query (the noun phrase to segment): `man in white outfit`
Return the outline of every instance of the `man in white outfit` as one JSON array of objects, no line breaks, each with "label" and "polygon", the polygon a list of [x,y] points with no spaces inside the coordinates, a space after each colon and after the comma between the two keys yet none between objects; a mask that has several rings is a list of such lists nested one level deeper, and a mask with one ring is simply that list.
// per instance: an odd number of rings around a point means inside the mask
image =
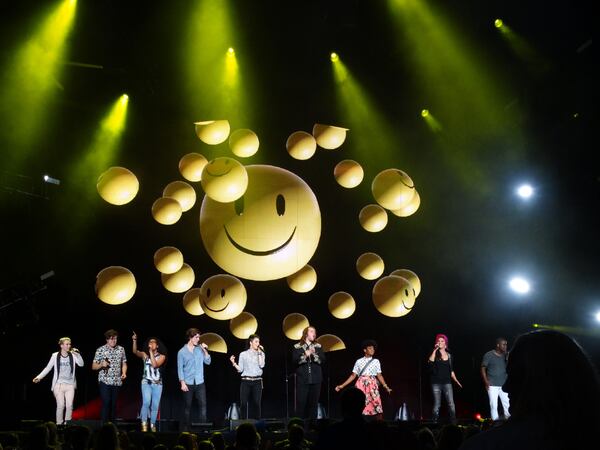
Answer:
[{"label": "man in white outfit", "polygon": [[507,340],[504,338],[497,338],[495,349],[487,352],[482,359],[481,374],[489,397],[491,416],[492,420],[496,421],[499,419],[498,408],[498,398],[500,398],[504,412],[504,419],[510,418],[509,407],[509,398],[507,393],[501,390],[507,376],[506,369],[508,353],[507,350]]}]

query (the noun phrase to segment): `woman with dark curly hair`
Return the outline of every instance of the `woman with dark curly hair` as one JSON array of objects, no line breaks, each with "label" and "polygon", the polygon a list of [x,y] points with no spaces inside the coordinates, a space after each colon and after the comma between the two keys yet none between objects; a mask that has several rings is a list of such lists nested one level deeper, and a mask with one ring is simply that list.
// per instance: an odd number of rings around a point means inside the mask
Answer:
[{"label": "woman with dark curly hair", "polygon": [[142,397],[143,401],[140,414],[141,424],[141,428],[143,432],[148,432],[148,420],[150,417],[150,430],[156,433],[156,424],[161,396],[163,387],[161,369],[166,360],[166,349],[160,340],[154,337],[148,338],[143,347],[145,351],[138,350],[137,343],[137,336],[134,331],[132,338],[132,349],[133,353],[144,361],[144,366],[143,375],[141,383]]},{"label": "woman with dark curly hair", "polygon": [[379,391],[378,381],[389,394],[392,391],[386,383],[383,377],[380,362],[374,356],[377,345],[374,340],[365,340],[362,344],[362,348],[364,356],[356,361],[352,372],[345,382],[335,388],[337,393],[355,380],[356,380],[355,387],[362,391],[365,395],[365,406],[362,414],[382,420],[383,418],[383,411],[381,397]]}]

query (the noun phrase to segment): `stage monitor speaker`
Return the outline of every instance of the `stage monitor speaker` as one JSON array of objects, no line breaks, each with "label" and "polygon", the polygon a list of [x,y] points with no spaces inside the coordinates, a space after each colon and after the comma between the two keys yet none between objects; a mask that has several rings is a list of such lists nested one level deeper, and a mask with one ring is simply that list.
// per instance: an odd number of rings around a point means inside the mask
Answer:
[{"label": "stage monitor speaker", "polygon": [[33,430],[36,426],[41,425],[45,423],[43,420],[39,420],[35,419],[31,420],[26,419],[22,419],[20,422],[20,430],[25,431],[29,431]]},{"label": "stage monitor speaker", "polygon": [[247,423],[251,423],[255,425],[256,427],[257,420],[255,419],[233,419],[229,420],[229,429],[230,431],[234,431],[240,424]]},{"label": "stage monitor speaker", "polygon": [[159,432],[178,432],[179,430],[179,421],[177,420],[165,419],[160,419],[157,423],[157,428]]}]

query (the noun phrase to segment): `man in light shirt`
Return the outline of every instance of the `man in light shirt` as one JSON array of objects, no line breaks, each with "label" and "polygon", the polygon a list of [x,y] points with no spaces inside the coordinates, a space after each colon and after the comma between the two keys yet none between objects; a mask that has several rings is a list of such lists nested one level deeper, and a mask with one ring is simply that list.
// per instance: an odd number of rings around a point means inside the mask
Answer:
[{"label": "man in light shirt", "polygon": [[249,349],[240,353],[238,364],[235,360],[235,355],[230,357],[233,366],[241,375],[240,395],[241,413],[242,417],[255,419],[259,419],[261,415],[261,401],[263,386],[262,377],[263,369],[265,365],[265,355],[263,347],[260,344],[260,336],[253,334],[248,337]]},{"label": "man in light shirt", "polygon": [[180,387],[184,396],[184,417],[181,425],[182,431],[189,431],[191,427],[191,409],[194,396],[200,406],[200,421],[204,423],[207,419],[206,392],[204,380],[204,365],[210,365],[211,359],[207,349],[208,347],[205,343],[199,344],[200,336],[200,331],[196,328],[189,328],[186,333],[188,341],[179,351],[177,357],[178,378],[180,383]]}]

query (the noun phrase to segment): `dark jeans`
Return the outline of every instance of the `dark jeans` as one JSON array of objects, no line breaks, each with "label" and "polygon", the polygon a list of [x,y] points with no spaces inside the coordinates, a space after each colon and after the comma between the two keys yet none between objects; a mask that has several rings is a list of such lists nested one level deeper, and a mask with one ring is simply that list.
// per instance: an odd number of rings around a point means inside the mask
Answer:
[{"label": "dark jeans", "polygon": [[240,412],[241,418],[259,419],[261,416],[262,380],[242,380],[240,387],[240,396],[241,410]]},{"label": "dark jeans", "polygon": [[433,409],[433,420],[436,421],[439,419],[439,414],[441,403],[441,399],[442,393],[444,394],[446,401],[450,418],[453,422],[456,419],[455,406],[453,398],[453,391],[452,384],[450,383],[448,384],[432,384],[432,389],[434,402]]},{"label": "dark jeans", "polygon": [[108,385],[102,382],[99,382],[99,390],[102,403],[101,415],[101,419],[103,423],[110,421],[114,421],[116,414],[116,408],[118,393],[121,386]]},{"label": "dark jeans", "polygon": [[306,419],[317,419],[318,404],[321,388],[321,383],[311,384],[307,384],[299,383],[297,386],[297,406],[296,415],[301,418]]},{"label": "dark jeans", "polygon": [[181,429],[188,432],[191,428],[191,410],[194,396],[196,398],[200,408],[200,422],[206,422],[207,418],[206,395],[205,383],[195,385],[188,383],[188,392],[183,392],[184,398],[184,414]]}]

